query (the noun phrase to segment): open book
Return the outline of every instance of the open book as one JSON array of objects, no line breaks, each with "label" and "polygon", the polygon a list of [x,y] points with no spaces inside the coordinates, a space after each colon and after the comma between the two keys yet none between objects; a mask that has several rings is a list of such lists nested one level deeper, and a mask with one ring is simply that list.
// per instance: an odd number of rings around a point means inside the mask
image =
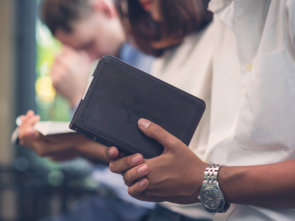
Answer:
[{"label": "open book", "polygon": [[[71,133],[75,133],[76,132],[70,129],[69,128],[69,122],[48,121],[47,121],[40,121],[35,124],[34,129],[40,133],[41,134],[45,136],[57,134]],[[18,134],[18,129],[16,128],[13,133],[11,137],[11,143],[15,144],[18,142],[18,138],[19,132]]]}]

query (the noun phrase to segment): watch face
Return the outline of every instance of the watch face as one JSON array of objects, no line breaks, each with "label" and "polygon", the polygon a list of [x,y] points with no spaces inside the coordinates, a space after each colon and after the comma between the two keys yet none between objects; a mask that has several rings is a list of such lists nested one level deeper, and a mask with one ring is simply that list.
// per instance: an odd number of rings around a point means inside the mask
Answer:
[{"label": "watch face", "polygon": [[222,195],[218,189],[214,187],[208,186],[210,187],[205,187],[200,193],[200,200],[205,207],[206,208],[209,210],[213,210],[214,211],[221,207],[224,200]]}]

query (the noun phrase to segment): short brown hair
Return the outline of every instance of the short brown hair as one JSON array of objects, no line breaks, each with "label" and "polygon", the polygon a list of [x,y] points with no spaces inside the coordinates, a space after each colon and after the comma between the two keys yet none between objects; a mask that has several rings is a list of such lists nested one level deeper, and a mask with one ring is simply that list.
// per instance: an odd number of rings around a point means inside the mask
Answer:
[{"label": "short brown hair", "polygon": [[172,40],[177,46],[184,38],[184,37],[194,32],[198,32],[212,20],[212,13],[207,10],[208,0],[159,0],[159,6],[163,22],[155,22],[151,17],[142,7],[138,0],[127,0],[127,12],[126,16],[130,26],[130,32],[134,39],[140,49],[149,54],[156,56],[160,56],[166,48],[156,48],[152,45],[165,39]]},{"label": "short brown hair", "polygon": [[73,22],[78,20],[82,18],[88,14],[92,9],[89,0],[43,0],[41,7],[41,18],[43,22],[47,25],[53,35],[54,35],[59,28],[69,33],[73,31],[72,24]]}]

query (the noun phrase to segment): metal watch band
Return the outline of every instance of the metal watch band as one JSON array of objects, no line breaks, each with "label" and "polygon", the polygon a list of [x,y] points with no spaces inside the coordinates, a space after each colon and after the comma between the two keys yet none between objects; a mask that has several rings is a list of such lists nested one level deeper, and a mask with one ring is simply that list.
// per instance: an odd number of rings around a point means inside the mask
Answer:
[{"label": "metal watch band", "polygon": [[216,164],[209,164],[206,168],[205,172],[204,173],[204,181],[207,181],[207,183],[212,184],[213,182],[217,182],[217,178],[219,170],[221,166],[222,165]]}]

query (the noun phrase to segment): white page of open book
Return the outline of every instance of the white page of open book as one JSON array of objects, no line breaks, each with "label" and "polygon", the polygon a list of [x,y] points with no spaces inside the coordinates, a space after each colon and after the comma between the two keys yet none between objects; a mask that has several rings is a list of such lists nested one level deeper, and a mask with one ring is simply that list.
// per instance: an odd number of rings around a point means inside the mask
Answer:
[{"label": "white page of open book", "polygon": [[70,129],[69,128],[69,122],[65,122],[49,121],[41,121],[35,124],[34,129],[38,131],[40,133],[45,136],[48,135],[58,134],[69,133],[73,133],[74,131]]},{"label": "white page of open book", "polygon": [[[76,132],[70,129],[69,128],[69,122],[65,122],[49,121],[40,121],[35,124],[34,129],[40,133],[45,136],[48,135],[61,134],[70,133],[74,133]],[[13,132],[11,138],[11,142],[12,144],[16,144],[18,141],[19,132],[17,127]]]}]

